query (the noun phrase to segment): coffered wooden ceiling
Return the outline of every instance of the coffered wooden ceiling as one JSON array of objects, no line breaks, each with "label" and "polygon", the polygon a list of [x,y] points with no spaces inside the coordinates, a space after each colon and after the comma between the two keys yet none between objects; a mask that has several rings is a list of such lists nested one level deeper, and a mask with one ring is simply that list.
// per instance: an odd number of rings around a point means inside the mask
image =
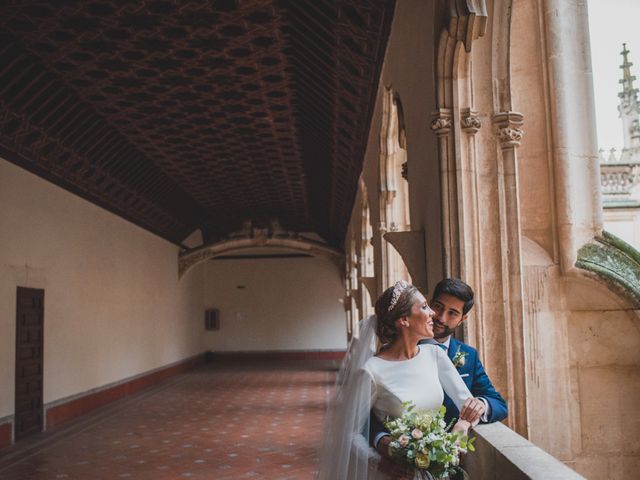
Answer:
[{"label": "coffered wooden ceiling", "polygon": [[357,186],[377,84],[394,8],[394,0],[301,0],[127,1],[107,0],[38,2],[5,0],[0,7],[0,155],[63,187],[177,244],[199,227],[208,241],[218,240],[239,227],[245,218],[264,222],[277,217],[285,229],[317,232],[333,246],[341,246]]}]

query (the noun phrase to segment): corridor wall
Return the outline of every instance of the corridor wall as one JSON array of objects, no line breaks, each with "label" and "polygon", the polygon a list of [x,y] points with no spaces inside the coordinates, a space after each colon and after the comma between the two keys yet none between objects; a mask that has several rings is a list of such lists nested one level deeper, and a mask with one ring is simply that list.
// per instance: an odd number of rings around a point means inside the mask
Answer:
[{"label": "corridor wall", "polygon": [[0,420],[14,413],[16,286],[45,289],[44,330],[44,401],[45,405],[184,360],[202,352],[202,271],[198,266],[182,280],[178,279],[177,263],[178,247],[0,158]]},{"label": "corridor wall", "polygon": [[342,350],[346,349],[345,314],[343,303],[343,285],[338,266],[326,260],[313,257],[273,258],[212,260],[206,263],[204,275],[205,279],[205,304],[207,308],[217,308],[220,312],[220,330],[205,333],[206,349],[216,352],[297,351]]}]

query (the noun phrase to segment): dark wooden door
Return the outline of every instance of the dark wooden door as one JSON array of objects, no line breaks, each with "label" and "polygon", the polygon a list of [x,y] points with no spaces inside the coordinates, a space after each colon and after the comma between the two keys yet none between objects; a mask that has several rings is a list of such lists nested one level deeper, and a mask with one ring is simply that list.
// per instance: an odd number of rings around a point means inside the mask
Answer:
[{"label": "dark wooden door", "polygon": [[44,306],[44,290],[18,287],[17,292],[16,357],[15,412],[15,437],[16,441],[30,434],[43,431],[43,336]]}]

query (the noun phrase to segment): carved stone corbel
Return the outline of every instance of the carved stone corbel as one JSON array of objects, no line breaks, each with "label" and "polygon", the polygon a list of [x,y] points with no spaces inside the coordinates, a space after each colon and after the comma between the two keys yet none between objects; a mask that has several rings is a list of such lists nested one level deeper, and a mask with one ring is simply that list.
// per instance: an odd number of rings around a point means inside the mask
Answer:
[{"label": "carved stone corbel", "polygon": [[384,235],[384,239],[388,241],[396,250],[402,258],[411,276],[413,284],[424,292],[427,287],[426,258],[425,251],[424,230],[418,230],[416,231],[388,232]]},{"label": "carved stone corbel", "polygon": [[368,292],[373,306],[373,302],[375,302],[378,296],[377,289],[377,281],[375,277],[360,277],[359,279],[362,285],[364,285]]}]

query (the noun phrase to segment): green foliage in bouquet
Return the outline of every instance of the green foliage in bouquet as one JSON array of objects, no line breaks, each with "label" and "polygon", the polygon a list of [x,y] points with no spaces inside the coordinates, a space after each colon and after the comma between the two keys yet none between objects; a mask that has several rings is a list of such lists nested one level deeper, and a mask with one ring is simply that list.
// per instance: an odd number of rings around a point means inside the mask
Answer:
[{"label": "green foliage in bouquet", "polygon": [[460,465],[460,454],[475,450],[473,444],[474,438],[469,439],[466,435],[455,432],[449,432],[444,417],[446,409],[443,405],[439,409],[429,410],[417,410],[412,402],[403,402],[404,412],[402,416],[393,420],[388,420],[384,423],[392,438],[389,446],[391,456],[399,462],[426,471],[436,479],[445,479],[457,471],[463,471]]}]

